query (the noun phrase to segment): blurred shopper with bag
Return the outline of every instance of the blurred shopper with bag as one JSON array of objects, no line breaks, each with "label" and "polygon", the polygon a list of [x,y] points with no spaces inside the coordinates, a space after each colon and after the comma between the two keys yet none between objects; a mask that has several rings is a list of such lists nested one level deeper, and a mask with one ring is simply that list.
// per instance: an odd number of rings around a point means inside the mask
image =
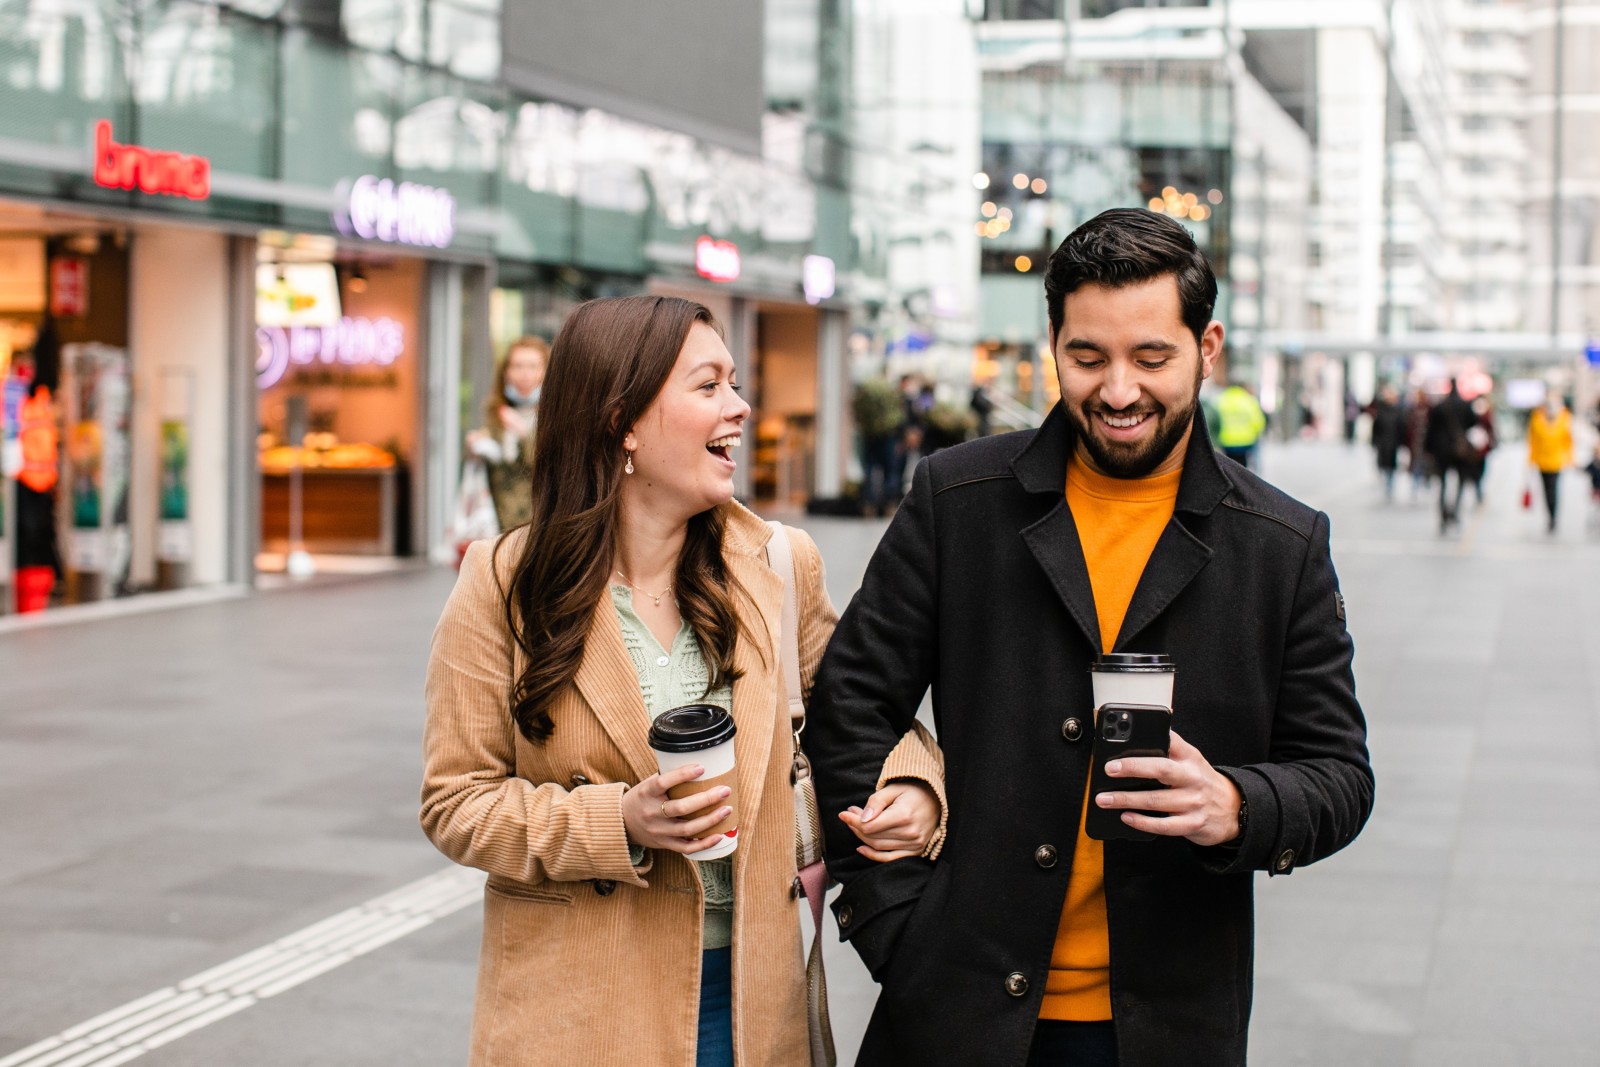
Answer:
[{"label": "blurred shopper with bag", "polygon": [[534,436],[550,347],[539,337],[525,336],[512,343],[498,368],[488,400],[484,427],[466,435],[468,454],[482,460],[500,531],[507,531],[527,522],[532,509],[527,490],[534,452]]},{"label": "blurred shopper with bag", "polygon": [[1528,426],[1529,462],[1538,472],[1542,485],[1548,517],[1547,532],[1554,533],[1557,527],[1558,495],[1559,476],[1562,470],[1573,462],[1573,439],[1570,413],[1557,395],[1550,393],[1542,407],[1533,411]]},{"label": "blurred shopper with bag", "polygon": [[[532,519],[494,542],[472,544],[434,636],[428,673],[421,825],[444,854],[489,873],[470,1062],[474,1067],[811,1065],[832,1063],[831,1040],[813,1017],[826,1006],[809,997],[795,905],[799,876],[795,742],[814,670],[836,622],[817,549],[803,532],[766,524],[733,500],[734,459],[750,408],[736,391],[733,362],[708,309],[668,296],[586,302],[571,314],[552,346],[528,494]],[[885,763],[877,788],[841,814],[872,861],[924,856],[942,841],[942,784],[938,750],[913,730]],[[702,789],[695,763],[662,773],[650,741],[654,719],[691,703],[733,721],[734,778]],[[737,834],[712,832],[738,804]],[[780,536],[791,557],[768,544]]]},{"label": "blurred shopper with bag", "polygon": [[1385,501],[1392,501],[1399,454],[1406,432],[1406,416],[1400,405],[1398,390],[1392,384],[1385,384],[1371,406],[1371,442],[1376,454],[1376,462],[1383,480]]},{"label": "blurred shopper with bag", "polygon": [[[1452,525],[1459,525],[1459,509],[1469,466],[1477,457],[1468,437],[1468,429],[1476,422],[1471,408],[1461,396],[1455,379],[1450,379],[1447,395],[1430,409],[1427,416],[1424,445],[1439,476],[1439,517],[1441,534],[1446,533]],[[1452,472],[1455,476],[1453,496],[1450,491]]]}]

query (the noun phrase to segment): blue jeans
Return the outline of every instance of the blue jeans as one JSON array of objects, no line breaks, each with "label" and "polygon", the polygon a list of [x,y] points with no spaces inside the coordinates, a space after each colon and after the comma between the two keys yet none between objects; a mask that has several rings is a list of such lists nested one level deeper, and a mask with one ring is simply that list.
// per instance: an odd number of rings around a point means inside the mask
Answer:
[{"label": "blue jeans", "polygon": [[696,1067],[734,1067],[731,1025],[731,948],[703,950],[700,994]]},{"label": "blue jeans", "polygon": [[1119,1067],[1114,1026],[1113,1022],[1072,1022],[1040,1020],[1037,1025],[1026,1067]]}]

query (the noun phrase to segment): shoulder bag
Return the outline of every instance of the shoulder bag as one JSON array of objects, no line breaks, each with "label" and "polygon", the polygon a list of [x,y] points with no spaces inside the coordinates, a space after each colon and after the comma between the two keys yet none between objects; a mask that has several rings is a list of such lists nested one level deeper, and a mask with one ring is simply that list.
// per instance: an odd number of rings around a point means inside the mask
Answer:
[{"label": "shoulder bag", "polygon": [[829,1015],[822,946],[822,909],[829,880],[824,863],[822,826],[810,765],[800,746],[805,722],[805,709],[800,674],[796,585],[792,547],[788,533],[781,523],[771,521],[773,533],[768,543],[768,562],[784,581],[781,660],[785,677],[794,751],[792,775],[795,809],[795,860],[802,892],[812,913],[814,936],[806,967],[808,1030],[812,1067],[835,1067],[836,1057]]}]

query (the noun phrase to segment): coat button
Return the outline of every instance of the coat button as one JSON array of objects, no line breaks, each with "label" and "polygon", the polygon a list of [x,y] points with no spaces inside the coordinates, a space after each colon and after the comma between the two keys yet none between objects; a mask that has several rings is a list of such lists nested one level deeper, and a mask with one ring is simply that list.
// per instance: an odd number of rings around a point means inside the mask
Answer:
[{"label": "coat button", "polygon": [[843,905],[838,909],[837,916],[837,923],[841,929],[848,928],[853,918],[853,911],[850,905]]},{"label": "coat button", "polygon": [[1071,743],[1079,741],[1083,735],[1083,724],[1081,719],[1077,717],[1069,717],[1062,723],[1061,733],[1064,740]]},{"label": "coat button", "polygon": [[585,785],[590,784],[590,780],[586,776],[576,773],[571,776],[570,783],[573,788]]},{"label": "coat button", "polygon": [[1295,853],[1293,849],[1285,849],[1277,858],[1274,865],[1276,870],[1281,873],[1289,870],[1293,863],[1295,858]]},{"label": "coat button", "polygon": [[1028,978],[1020,972],[1012,972],[1005,980],[1005,988],[1008,994],[1014,997],[1021,997],[1027,994],[1029,986]]},{"label": "coat button", "polygon": [[595,894],[602,897],[608,896],[615,891],[616,887],[615,881],[602,879],[598,879],[593,882]]},{"label": "coat button", "polygon": [[1033,855],[1034,861],[1040,868],[1047,869],[1053,868],[1058,863],[1058,851],[1053,845],[1043,844],[1036,849]]},{"label": "coat button", "polygon": [[791,883],[790,892],[791,899],[798,899],[801,894],[803,886],[800,878],[796,876]]}]

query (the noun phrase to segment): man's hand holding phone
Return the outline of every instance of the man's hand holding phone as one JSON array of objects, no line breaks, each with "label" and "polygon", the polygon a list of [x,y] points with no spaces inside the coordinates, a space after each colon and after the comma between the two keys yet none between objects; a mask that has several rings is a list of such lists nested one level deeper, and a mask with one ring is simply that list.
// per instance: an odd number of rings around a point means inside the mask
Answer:
[{"label": "man's hand holding phone", "polygon": [[[1098,807],[1109,810],[1130,809],[1121,811],[1121,820],[1130,827],[1160,836],[1184,837],[1201,846],[1225,844],[1239,837],[1240,792],[1231,780],[1214,769],[1202,754],[1174,731],[1170,735],[1169,757],[1123,757],[1104,764],[1108,778],[1139,778],[1159,781],[1164,788],[1154,790],[1098,792],[1092,800]],[[1137,811],[1160,811],[1163,817],[1144,816]]]}]

